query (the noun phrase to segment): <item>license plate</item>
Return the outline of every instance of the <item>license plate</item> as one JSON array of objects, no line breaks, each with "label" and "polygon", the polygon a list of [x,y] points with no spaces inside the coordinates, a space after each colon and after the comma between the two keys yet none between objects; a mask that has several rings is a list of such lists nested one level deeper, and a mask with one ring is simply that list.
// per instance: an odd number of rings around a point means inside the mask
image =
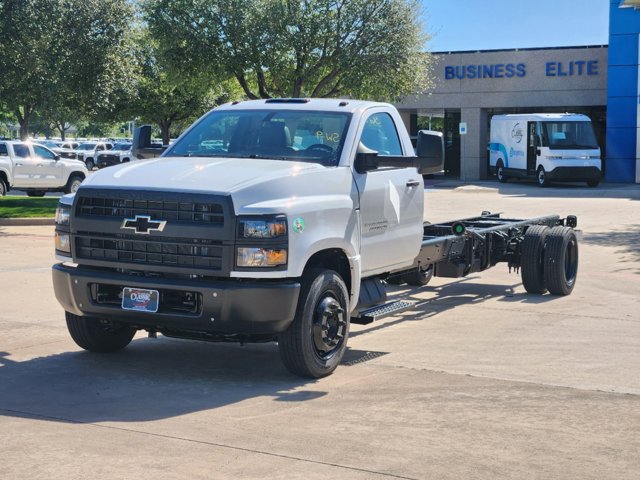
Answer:
[{"label": "license plate", "polygon": [[159,293],[157,290],[153,290],[136,288],[124,287],[122,297],[122,308],[126,310],[131,310],[155,313],[158,311],[159,303]]}]

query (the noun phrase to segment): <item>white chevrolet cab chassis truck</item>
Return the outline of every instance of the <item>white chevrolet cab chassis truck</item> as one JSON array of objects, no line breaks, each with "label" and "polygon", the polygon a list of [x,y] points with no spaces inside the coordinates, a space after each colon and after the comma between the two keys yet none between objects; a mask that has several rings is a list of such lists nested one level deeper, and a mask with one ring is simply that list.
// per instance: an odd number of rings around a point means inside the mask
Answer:
[{"label": "white chevrolet cab chassis truck", "polygon": [[441,170],[443,159],[442,135],[432,132],[420,132],[416,151],[396,109],[388,104],[349,100],[273,99],[228,103],[204,115],[158,158],[159,150],[150,148],[150,128],[139,129],[134,140],[134,157],[144,159],[96,172],[72,195],[62,196],[56,216],[56,256],[61,262],[52,267],[55,295],[65,311],[68,330],[79,347],[96,352],[118,351],[127,346],[138,329],[173,337],[213,341],[254,342],[277,341],[283,362],[293,374],[318,378],[334,372],[346,349],[350,323],[364,324],[411,308],[409,301],[387,301],[385,286],[389,283],[426,284],[433,276],[462,277],[502,262],[520,270],[525,289],[533,293],[570,294],[576,281],[578,258],[575,218],[552,215],[530,219],[507,219],[485,212],[478,217],[432,225],[423,221],[423,174]]}]

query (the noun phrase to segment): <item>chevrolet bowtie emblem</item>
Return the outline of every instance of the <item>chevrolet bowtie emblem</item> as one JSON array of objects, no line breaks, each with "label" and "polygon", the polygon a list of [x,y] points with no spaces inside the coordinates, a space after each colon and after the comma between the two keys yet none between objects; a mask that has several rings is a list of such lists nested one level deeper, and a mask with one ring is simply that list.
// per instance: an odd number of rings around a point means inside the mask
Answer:
[{"label": "chevrolet bowtie emblem", "polygon": [[153,230],[159,231],[163,231],[167,222],[165,221],[160,221],[152,220],[150,216],[136,215],[134,219],[128,218],[124,220],[120,228],[123,229],[130,229],[134,230],[136,234],[149,234]]}]

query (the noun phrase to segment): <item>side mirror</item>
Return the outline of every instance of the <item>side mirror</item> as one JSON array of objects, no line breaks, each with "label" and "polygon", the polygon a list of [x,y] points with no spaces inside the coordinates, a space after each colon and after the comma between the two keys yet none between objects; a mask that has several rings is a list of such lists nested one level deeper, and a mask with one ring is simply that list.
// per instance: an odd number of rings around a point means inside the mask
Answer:
[{"label": "side mirror", "polygon": [[444,144],[443,133],[429,130],[421,130],[418,132],[416,152],[418,159],[418,163],[417,167],[418,171],[421,175],[436,173],[442,171],[444,167]]},{"label": "side mirror", "polygon": [[360,142],[358,148],[356,155],[354,167],[358,173],[365,173],[372,170],[376,170],[379,166],[379,161],[378,152],[374,150],[367,148],[364,144]]},{"label": "side mirror", "polygon": [[59,154],[55,154],[54,156],[54,160],[56,161],[60,160],[61,156]]},{"label": "side mirror", "polygon": [[166,147],[158,147],[153,145],[151,141],[151,125],[143,125],[135,129],[131,149],[133,157],[139,159],[148,159],[158,157],[166,150]]}]

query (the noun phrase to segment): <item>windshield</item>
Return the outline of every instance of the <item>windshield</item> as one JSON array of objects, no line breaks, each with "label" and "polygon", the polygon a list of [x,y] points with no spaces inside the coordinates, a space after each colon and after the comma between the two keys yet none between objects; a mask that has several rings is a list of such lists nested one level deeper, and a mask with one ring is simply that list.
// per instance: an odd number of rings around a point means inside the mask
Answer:
[{"label": "windshield", "polygon": [[57,142],[49,140],[45,140],[43,141],[37,142],[47,147],[52,148],[58,148],[59,144]]},{"label": "windshield", "polygon": [[340,112],[329,112],[294,110],[277,110],[217,110],[210,113],[182,138],[171,147],[165,156],[196,156],[215,157],[260,158],[318,162],[328,166],[334,166],[338,163],[351,114]]},{"label": "windshield", "polygon": [[133,144],[127,143],[117,143],[113,146],[112,150],[127,150],[131,149],[132,145]]},{"label": "windshield", "polygon": [[77,148],[77,150],[94,150],[97,144],[93,143],[81,143]]},{"label": "windshield", "polygon": [[585,121],[566,121],[564,122],[542,122],[543,145],[553,149],[597,149],[598,145],[593,130],[591,122]]}]

